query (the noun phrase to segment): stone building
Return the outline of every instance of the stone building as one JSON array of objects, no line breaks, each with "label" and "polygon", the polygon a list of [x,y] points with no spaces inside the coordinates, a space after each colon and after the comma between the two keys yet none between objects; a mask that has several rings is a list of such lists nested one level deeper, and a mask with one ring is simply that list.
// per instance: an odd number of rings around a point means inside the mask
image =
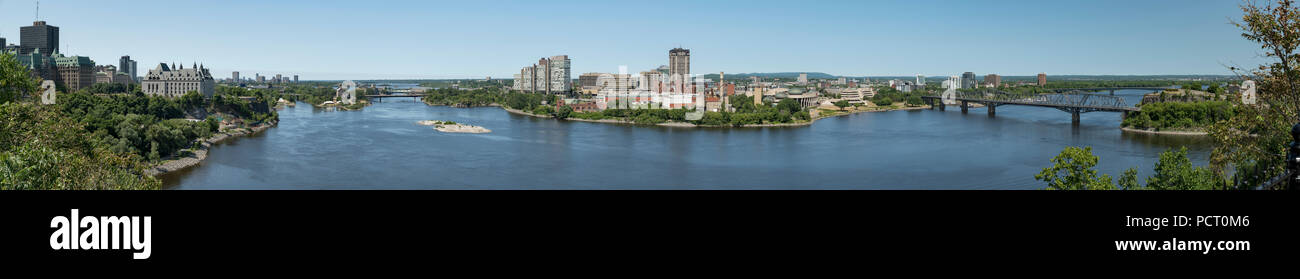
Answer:
[{"label": "stone building", "polygon": [[209,69],[205,68],[200,65],[196,65],[188,69],[182,67],[170,66],[164,64],[160,64],[154,69],[149,71],[141,83],[141,88],[144,93],[152,96],[175,97],[179,97],[191,91],[195,91],[207,98],[211,98],[215,92],[215,80],[210,73]]}]

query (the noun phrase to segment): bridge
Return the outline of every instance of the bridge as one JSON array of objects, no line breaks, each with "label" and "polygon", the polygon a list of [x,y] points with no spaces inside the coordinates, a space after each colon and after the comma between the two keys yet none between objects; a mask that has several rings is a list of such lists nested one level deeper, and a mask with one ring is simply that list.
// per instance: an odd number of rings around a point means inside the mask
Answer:
[{"label": "bridge", "polygon": [[1059,93],[1076,92],[1096,92],[1109,91],[1109,95],[1114,95],[1115,90],[1137,90],[1162,91],[1168,89],[1172,89],[1172,87],[1094,87],[1092,88],[1049,88],[1048,90]]},{"label": "bridge", "polygon": [[921,96],[924,100],[934,108],[945,111],[948,104],[959,104],[963,113],[967,113],[971,103],[980,104],[986,107],[990,117],[995,116],[997,107],[1007,105],[1015,105],[1053,108],[1072,114],[1072,124],[1078,125],[1080,121],[1080,114],[1084,113],[1102,111],[1123,113],[1133,111],[1140,111],[1139,107],[1126,104],[1123,98],[1109,95],[1080,93],[1076,91],[1070,93],[1024,94],[1009,93],[997,90],[985,90],[972,92],[945,92],[944,96]]},{"label": "bridge", "polygon": [[369,98],[421,98],[426,96],[429,94],[375,94],[373,95],[364,95],[364,97]]}]

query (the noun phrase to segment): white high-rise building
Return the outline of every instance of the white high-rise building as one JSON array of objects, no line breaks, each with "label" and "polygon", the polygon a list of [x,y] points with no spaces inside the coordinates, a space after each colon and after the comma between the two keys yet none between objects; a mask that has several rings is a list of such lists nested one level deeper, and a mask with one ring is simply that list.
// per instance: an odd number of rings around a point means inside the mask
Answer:
[{"label": "white high-rise building", "polygon": [[916,79],[917,79],[915,84],[920,86],[924,86],[925,84],[925,76],[923,75],[918,74],[917,76],[916,74]]},{"label": "white high-rise building", "polygon": [[536,64],[528,66],[522,68],[519,74],[514,75],[515,80],[512,89],[528,92],[558,94],[566,94],[572,91],[571,66],[571,61],[567,55],[559,55],[548,58],[543,58]]},{"label": "white high-rise building", "polygon": [[798,84],[803,85],[808,83],[807,73],[801,73],[798,78],[797,81]]}]

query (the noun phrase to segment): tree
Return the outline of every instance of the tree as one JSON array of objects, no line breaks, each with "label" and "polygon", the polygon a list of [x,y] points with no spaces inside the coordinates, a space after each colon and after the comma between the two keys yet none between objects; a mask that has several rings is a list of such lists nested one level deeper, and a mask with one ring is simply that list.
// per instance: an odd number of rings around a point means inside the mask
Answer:
[{"label": "tree", "polygon": [[787,98],[782,100],[778,102],[777,107],[779,110],[786,111],[789,113],[796,113],[802,110],[802,106],[798,101],[791,99]]},{"label": "tree", "polygon": [[27,68],[17,61],[13,55],[8,53],[0,53],[0,104],[16,101],[21,96],[39,91],[39,80],[32,78]]},{"label": "tree", "polygon": [[1059,190],[1111,190],[1116,189],[1109,175],[1098,175],[1097,171],[1093,169],[1098,162],[1098,157],[1092,154],[1091,147],[1080,148],[1076,147],[1067,147],[1058,155],[1051,160],[1054,165],[1044,169],[1034,177],[1041,181],[1048,182],[1048,189]]},{"label": "tree", "polygon": [[1225,181],[1209,169],[1193,166],[1187,155],[1187,151],[1185,147],[1175,151],[1171,149],[1161,153],[1160,158],[1155,167],[1155,175],[1147,179],[1147,188],[1157,190],[1204,190],[1213,189]]},{"label": "tree", "polygon": [[556,111],[555,116],[558,119],[566,119],[570,117],[574,111],[573,108],[567,105],[563,105],[565,106],[560,106],[558,110]]},{"label": "tree", "polygon": [[841,100],[842,101],[837,101],[833,103],[833,104],[841,110],[845,110],[843,109],[852,105],[847,101]]},{"label": "tree", "polygon": [[1300,64],[1300,55],[1296,52],[1300,43],[1300,11],[1291,0],[1283,0],[1261,6],[1253,2],[1247,2],[1240,7],[1244,13],[1240,21],[1232,21],[1235,25],[1243,30],[1242,37],[1259,44],[1264,56],[1272,61],[1252,70],[1232,68],[1236,71],[1242,71],[1243,78],[1255,80],[1257,88],[1257,105],[1240,105],[1235,115],[1210,127],[1208,131],[1215,144],[1210,160],[1212,170],[1221,176],[1227,169],[1248,170],[1254,173],[1243,175],[1236,187],[1243,188],[1261,183],[1265,180],[1282,173],[1285,165],[1283,157],[1287,143],[1291,140],[1289,130],[1300,118],[1300,73],[1294,66]]}]

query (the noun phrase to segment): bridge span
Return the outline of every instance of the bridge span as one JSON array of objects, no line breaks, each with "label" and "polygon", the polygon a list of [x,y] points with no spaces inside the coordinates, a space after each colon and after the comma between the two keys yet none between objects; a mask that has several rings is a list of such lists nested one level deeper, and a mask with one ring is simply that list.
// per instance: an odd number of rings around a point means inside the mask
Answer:
[{"label": "bridge span", "polygon": [[1124,113],[1134,111],[1140,111],[1139,107],[1127,104],[1123,98],[1110,95],[1079,93],[1076,91],[1072,93],[1022,94],[1009,93],[997,90],[985,90],[972,92],[957,92],[950,97],[938,96],[922,96],[922,99],[932,106],[932,109],[946,110],[947,104],[959,104],[963,113],[967,113],[971,103],[985,106],[990,117],[995,116],[997,107],[1007,105],[1045,107],[1057,109],[1072,114],[1072,124],[1078,125],[1080,121],[1080,114],[1099,111]]}]

